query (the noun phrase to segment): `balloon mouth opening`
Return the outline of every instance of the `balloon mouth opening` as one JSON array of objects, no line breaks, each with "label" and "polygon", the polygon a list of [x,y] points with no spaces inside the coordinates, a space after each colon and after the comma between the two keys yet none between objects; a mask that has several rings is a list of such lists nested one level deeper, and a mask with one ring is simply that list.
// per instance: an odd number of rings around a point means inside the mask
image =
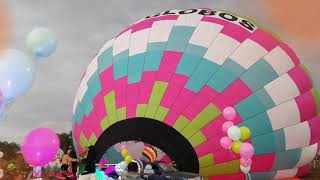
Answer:
[{"label": "balloon mouth opening", "polygon": [[194,149],[188,140],[176,130],[172,127],[166,124],[159,121],[147,118],[139,117],[137,118],[133,118],[126,120],[120,121],[112,125],[103,132],[97,140],[95,144],[95,148],[97,152],[96,158],[96,162],[99,162],[106,151],[115,144],[127,141],[140,141],[151,145],[157,147],[163,151],[171,160],[175,162],[177,169],[182,171],[195,173],[199,173],[199,163],[197,155]]}]

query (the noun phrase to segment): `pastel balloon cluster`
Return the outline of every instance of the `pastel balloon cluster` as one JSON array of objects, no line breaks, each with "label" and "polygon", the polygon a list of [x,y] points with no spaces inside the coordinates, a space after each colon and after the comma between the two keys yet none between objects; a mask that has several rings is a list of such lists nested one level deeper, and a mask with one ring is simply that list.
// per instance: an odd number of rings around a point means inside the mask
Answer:
[{"label": "pastel balloon cluster", "polygon": [[248,142],[244,142],[246,141],[250,138],[251,134],[250,129],[246,127],[240,127],[235,126],[233,121],[235,120],[236,116],[236,112],[234,108],[232,107],[226,107],[223,111],[223,117],[229,121],[224,122],[222,126],[222,130],[227,136],[222,137],[220,140],[220,145],[225,149],[230,150],[235,154],[240,154],[240,168],[242,172],[246,174],[250,172],[252,163],[252,159],[251,159],[254,153],[254,147]]},{"label": "pastel balloon cluster", "polygon": [[[35,66],[31,56],[21,51],[14,49],[6,49],[0,51],[0,119],[4,119],[9,104],[15,101],[16,98],[26,94],[26,93],[32,86],[34,80],[35,70]],[[32,57],[37,58],[47,57],[55,51],[57,42],[55,34],[50,30],[46,28],[36,28],[28,34],[26,44],[28,48],[32,53]]]},{"label": "pastel balloon cluster", "polygon": [[124,144],[121,148],[121,154],[125,161],[123,161],[127,163],[125,164],[130,164],[128,163],[132,162],[133,159],[132,158],[129,154],[127,149],[125,145]]}]

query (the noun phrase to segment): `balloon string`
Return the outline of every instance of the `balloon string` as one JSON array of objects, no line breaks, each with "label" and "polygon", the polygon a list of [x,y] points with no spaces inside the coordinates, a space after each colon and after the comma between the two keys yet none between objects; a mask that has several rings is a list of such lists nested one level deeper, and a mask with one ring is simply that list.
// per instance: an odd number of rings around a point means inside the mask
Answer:
[{"label": "balloon string", "polygon": [[249,172],[248,174],[249,180],[251,180],[251,177]]}]

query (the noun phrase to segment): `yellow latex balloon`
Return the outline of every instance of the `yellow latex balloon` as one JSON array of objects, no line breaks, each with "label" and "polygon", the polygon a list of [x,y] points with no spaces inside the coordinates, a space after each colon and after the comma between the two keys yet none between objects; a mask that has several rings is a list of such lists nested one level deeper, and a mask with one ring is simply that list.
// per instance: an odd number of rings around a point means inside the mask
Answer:
[{"label": "yellow latex balloon", "polygon": [[132,162],[133,159],[132,158],[130,155],[128,155],[125,157],[125,161],[128,165],[131,161]]},{"label": "yellow latex balloon", "polygon": [[231,149],[233,153],[238,154],[240,153],[240,149],[241,141],[234,141],[232,144],[232,145]]},{"label": "yellow latex balloon", "polygon": [[249,139],[251,135],[250,129],[246,127],[242,127],[240,128],[241,136],[241,140],[244,141]]},{"label": "yellow latex balloon", "polygon": [[121,154],[124,159],[128,154],[128,151],[125,149],[121,151]]}]

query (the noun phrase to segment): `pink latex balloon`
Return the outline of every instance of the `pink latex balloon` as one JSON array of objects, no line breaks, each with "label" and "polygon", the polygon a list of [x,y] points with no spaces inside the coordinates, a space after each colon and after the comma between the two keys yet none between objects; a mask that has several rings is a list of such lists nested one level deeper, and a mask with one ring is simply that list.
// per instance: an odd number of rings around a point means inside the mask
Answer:
[{"label": "pink latex balloon", "polygon": [[232,107],[226,107],[225,109],[224,107],[223,114],[224,118],[230,121],[234,120],[236,116],[236,112],[234,108]]},{"label": "pink latex balloon", "polygon": [[248,159],[242,158],[240,160],[240,164],[244,167],[248,167],[252,165],[252,159]]},{"label": "pink latex balloon", "polygon": [[25,160],[28,164],[34,167],[37,166],[43,166],[49,162],[55,159],[55,158],[60,146],[60,142],[58,137],[56,133],[50,129],[46,128],[39,128],[31,131],[25,138],[22,144],[22,153]]},{"label": "pink latex balloon", "polygon": [[225,133],[227,133],[227,130],[232,126],[234,126],[234,123],[231,121],[227,121],[223,123],[222,127],[222,131]]},{"label": "pink latex balloon", "polygon": [[225,136],[226,137],[222,137],[220,140],[220,145],[225,149],[230,149],[232,145],[232,141],[229,137]]},{"label": "pink latex balloon", "polygon": [[254,153],[254,147],[249,143],[242,143],[240,146],[240,154],[242,158],[247,159],[251,159]]}]

